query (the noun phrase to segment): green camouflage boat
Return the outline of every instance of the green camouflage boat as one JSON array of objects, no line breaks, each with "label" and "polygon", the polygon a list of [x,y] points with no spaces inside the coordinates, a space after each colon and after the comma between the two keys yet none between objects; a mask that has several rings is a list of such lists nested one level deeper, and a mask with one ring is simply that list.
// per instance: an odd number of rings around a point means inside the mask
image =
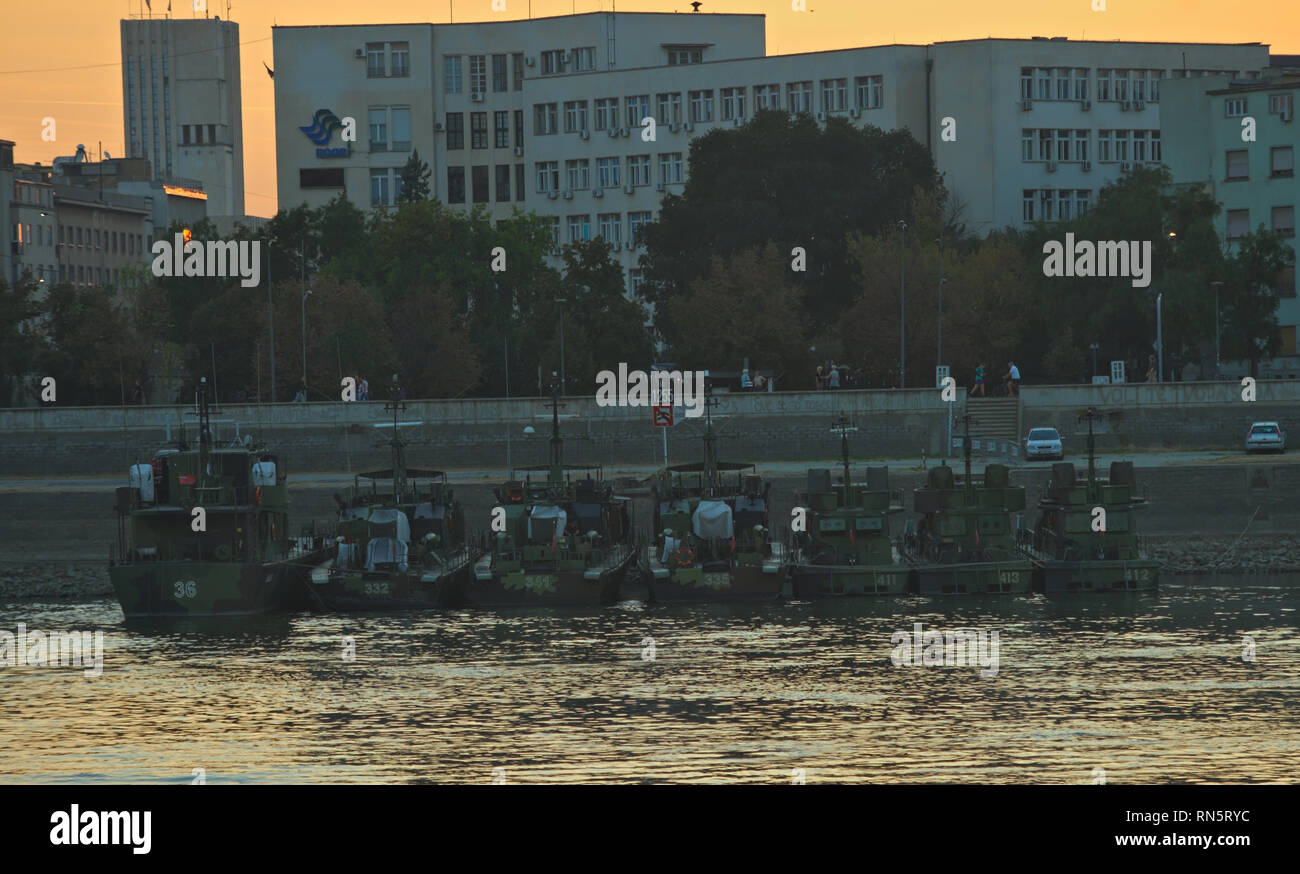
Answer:
[{"label": "green camouflage boat", "polygon": [[793,533],[794,551],[790,573],[791,595],[799,599],[863,595],[898,595],[907,593],[911,567],[902,561],[891,539],[890,516],[904,512],[902,489],[889,489],[888,467],[867,467],[865,484],[852,482],[847,433],[855,428],[842,416],[832,429],[841,433],[843,476],[841,483],[832,487],[829,469],[809,469],[806,491],[798,496],[798,509],[805,511],[805,531]]},{"label": "green camouflage boat", "polygon": [[1147,508],[1146,498],[1137,494],[1133,463],[1112,461],[1107,478],[1097,476],[1092,423],[1098,414],[1091,408],[1081,418],[1089,422],[1087,479],[1079,482],[1073,465],[1067,462],[1052,464],[1051,478],[1039,503],[1039,516],[1032,531],[1020,531],[1020,550],[1033,562],[1035,588],[1046,593],[1157,591],[1161,564],[1144,553],[1137,531],[1136,511]]},{"label": "green camouflage boat", "polygon": [[331,534],[314,530],[294,539],[289,536],[287,474],[276,455],[252,446],[249,439],[214,448],[210,423],[206,378],[197,392],[198,449],[190,449],[182,435],[175,448],[160,450],[148,464],[134,464],[130,470],[130,485],[116,489],[117,544],[109,566],[109,577],[126,618],[244,616],[304,607],[307,596],[306,584],[311,568],[327,560],[335,548]]},{"label": "green camouflage boat", "polygon": [[1025,488],[1010,485],[1007,465],[988,464],[981,478],[971,474],[971,449],[968,416],[964,441],[965,477],[957,480],[949,466],[943,465],[928,470],[926,487],[914,490],[914,511],[922,517],[915,525],[908,521],[899,549],[912,568],[910,588],[921,595],[1029,593],[1032,586],[1032,564],[1017,548],[1010,514],[1025,509]]},{"label": "green camouflage boat", "polygon": [[[553,382],[551,403],[553,424],[549,464],[515,469],[510,480],[496,491],[488,550],[477,562],[464,594],[464,604],[486,607],[525,606],[597,606],[618,602],[621,582],[635,556],[631,499],[615,495],[599,466],[565,465],[558,421],[558,384]],[[532,478],[535,473],[545,474],[539,481]]]},{"label": "green camouflage boat", "polygon": [[357,474],[348,500],[338,496],[338,553],[323,580],[318,573],[311,588],[316,608],[338,611],[406,610],[456,606],[464,600],[466,586],[477,554],[466,541],[464,513],[442,471],[407,467],[400,427],[419,423],[399,423],[396,415],[405,408],[395,381],[391,401],[385,408],[393,413],[393,423],[378,423],[375,427],[392,427],[391,468]]},{"label": "green camouflage boat", "polygon": [[652,488],[654,508],[653,530],[659,533],[658,543],[647,552],[649,597],[650,602],[721,602],[750,599],[777,600],[782,594],[786,572],[784,544],[772,542],[768,511],[771,482],[765,483],[752,463],[719,461],[710,411],[717,403],[706,380],[704,450],[704,461],[666,467],[656,475]]}]

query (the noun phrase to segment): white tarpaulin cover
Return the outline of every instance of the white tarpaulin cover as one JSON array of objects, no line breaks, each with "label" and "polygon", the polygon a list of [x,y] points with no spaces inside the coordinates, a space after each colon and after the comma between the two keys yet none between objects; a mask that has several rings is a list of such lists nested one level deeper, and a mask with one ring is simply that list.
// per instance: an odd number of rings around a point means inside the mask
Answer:
[{"label": "white tarpaulin cover", "polygon": [[384,537],[371,539],[367,546],[366,570],[374,570],[377,564],[386,563],[396,563],[401,571],[407,570],[407,542]]},{"label": "white tarpaulin cover", "polygon": [[665,536],[662,556],[660,562],[665,565],[669,564],[673,556],[681,545],[681,541],[677,538]]},{"label": "white tarpaulin cover", "polygon": [[154,494],[153,469],[151,464],[137,464],[130,467],[129,485],[140,490],[140,500],[144,502],[154,502]]},{"label": "white tarpaulin cover", "polygon": [[548,540],[551,535],[558,536],[563,536],[567,521],[567,514],[562,508],[553,505],[535,506],[529,517],[528,528],[528,537],[535,540],[537,536],[534,531],[534,521],[555,520],[553,531],[549,525],[539,526],[539,531],[545,531]]},{"label": "white tarpaulin cover", "polygon": [[726,503],[719,501],[701,501],[693,516],[693,526],[696,536],[705,539],[730,538],[733,534],[732,510]]},{"label": "white tarpaulin cover", "polygon": [[397,509],[375,509],[370,515],[367,521],[372,526],[396,526],[396,539],[404,544],[409,543],[410,539],[410,531],[409,520],[405,514]]},{"label": "white tarpaulin cover", "polygon": [[253,464],[252,472],[252,480],[254,486],[272,486],[276,485],[276,476],[275,463],[271,461],[260,461]]}]

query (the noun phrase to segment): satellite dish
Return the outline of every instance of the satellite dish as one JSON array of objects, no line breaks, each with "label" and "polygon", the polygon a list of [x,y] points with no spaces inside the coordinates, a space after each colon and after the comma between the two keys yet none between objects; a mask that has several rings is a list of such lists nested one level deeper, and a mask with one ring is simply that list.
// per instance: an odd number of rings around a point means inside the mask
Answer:
[{"label": "satellite dish", "polygon": [[531,435],[535,433],[535,429],[531,426],[526,426],[523,430],[524,435]]}]

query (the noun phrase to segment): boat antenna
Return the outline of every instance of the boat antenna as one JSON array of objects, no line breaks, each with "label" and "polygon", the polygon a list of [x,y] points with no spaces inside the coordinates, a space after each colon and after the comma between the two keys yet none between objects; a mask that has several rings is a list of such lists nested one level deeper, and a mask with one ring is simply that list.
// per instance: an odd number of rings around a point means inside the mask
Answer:
[{"label": "boat antenna", "polygon": [[552,488],[557,490],[563,488],[563,442],[560,436],[558,420],[559,400],[559,386],[557,373],[553,370],[551,385],[552,435],[550,439],[550,460],[549,483]]},{"label": "boat antenna", "polygon": [[840,434],[841,439],[842,461],[844,472],[844,500],[845,504],[849,503],[851,482],[848,436],[848,432],[857,430],[844,413],[840,413],[838,419],[833,422],[831,430]]},{"label": "boat antenna", "polygon": [[385,411],[393,411],[393,434],[390,442],[392,447],[392,467],[394,498],[394,503],[400,503],[401,497],[405,490],[406,480],[406,473],[403,450],[404,444],[400,438],[398,426],[398,413],[406,410],[406,408],[397,374],[393,374],[390,391],[390,400],[384,407]]},{"label": "boat antenna", "polygon": [[967,412],[960,417],[964,425],[963,430],[963,444],[965,475],[965,487],[968,494],[973,490],[971,462],[971,448],[970,427],[971,423],[978,423],[978,418]]},{"label": "boat antenna", "polygon": [[1088,488],[1089,500],[1096,500],[1098,489],[1097,485],[1095,459],[1095,441],[1092,423],[1100,417],[1095,407],[1090,407],[1076,419],[1078,420],[1087,420],[1088,426],[1087,447],[1088,451]]},{"label": "boat antenna", "polygon": [[713,396],[713,387],[711,377],[704,375],[704,385],[706,424],[704,439],[705,446],[704,469],[704,474],[706,493],[708,497],[715,497],[717,489],[717,460],[715,443],[716,439],[711,420],[711,409],[721,402]]},{"label": "boat antenna", "polygon": [[209,429],[209,406],[207,392],[207,377],[201,377],[196,394],[196,402],[199,432],[200,471],[206,470],[211,437]]}]

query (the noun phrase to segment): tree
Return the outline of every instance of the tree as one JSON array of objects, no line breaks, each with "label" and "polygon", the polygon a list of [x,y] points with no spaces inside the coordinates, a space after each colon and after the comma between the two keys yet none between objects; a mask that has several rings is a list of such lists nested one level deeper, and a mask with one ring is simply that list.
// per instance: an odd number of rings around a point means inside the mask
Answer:
[{"label": "tree", "polygon": [[1284,270],[1295,263],[1295,253],[1282,242],[1278,234],[1267,230],[1261,225],[1255,232],[1235,240],[1235,251],[1228,261],[1224,291],[1223,330],[1222,345],[1226,357],[1249,360],[1251,377],[1258,378],[1258,365],[1262,357],[1278,355],[1281,343],[1276,311],[1280,297],[1277,281]]},{"label": "tree", "polygon": [[27,270],[20,281],[12,287],[0,276],[0,406],[9,406],[17,394],[22,379],[29,374],[37,354],[39,336],[30,321],[41,311],[35,299],[38,286]]},{"label": "tree", "polygon": [[451,292],[446,286],[428,287],[416,288],[393,312],[390,321],[401,380],[411,397],[459,397],[478,385],[481,374],[478,353],[466,330],[465,318],[456,314]]},{"label": "tree", "polygon": [[399,195],[397,199],[398,203],[413,203],[428,200],[430,193],[430,181],[431,171],[427,163],[421,161],[417,148],[412,154],[402,169],[400,176],[401,182]]},{"label": "tree", "polygon": [[60,405],[126,404],[133,395],[135,375],[145,371],[149,348],[136,337],[127,318],[111,293],[101,288],[64,285],[53,288],[44,302],[41,325],[45,340],[36,358],[34,369],[43,376],[56,378]]}]

